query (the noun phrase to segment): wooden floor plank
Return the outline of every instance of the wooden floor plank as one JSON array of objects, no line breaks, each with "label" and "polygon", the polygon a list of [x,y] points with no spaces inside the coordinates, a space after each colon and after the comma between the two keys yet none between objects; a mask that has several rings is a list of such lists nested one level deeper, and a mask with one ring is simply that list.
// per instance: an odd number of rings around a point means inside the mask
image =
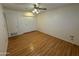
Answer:
[{"label": "wooden floor plank", "polygon": [[6,55],[8,56],[79,56],[79,46],[69,43],[60,39],[56,38],[52,36],[50,36],[46,34],[42,33],[38,31],[33,31],[35,32],[26,33],[22,35],[17,36],[9,38],[8,49],[8,51],[6,52],[10,53]]}]

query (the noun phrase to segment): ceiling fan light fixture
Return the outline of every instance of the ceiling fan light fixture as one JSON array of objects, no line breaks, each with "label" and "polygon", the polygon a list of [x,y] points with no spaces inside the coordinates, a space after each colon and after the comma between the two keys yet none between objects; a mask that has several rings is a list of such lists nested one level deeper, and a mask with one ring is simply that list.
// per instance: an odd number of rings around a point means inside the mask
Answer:
[{"label": "ceiling fan light fixture", "polygon": [[35,12],[38,14],[40,12]]},{"label": "ceiling fan light fixture", "polygon": [[36,3],[32,5],[34,6],[34,8],[32,12],[34,13],[32,14],[36,14],[35,15],[40,13],[40,10],[47,10],[47,8],[42,8],[40,7],[40,3]]},{"label": "ceiling fan light fixture", "polygon": [[34,9],[35,12],[37,12],[37,9]]},{"label": "ceiling fan light fixture", "polygon": [[32,12],[33,13],[35,13],[34,9]]},{"label": "ceiling fan light fixture", "polygon": [[38,14],[39,14],[40,10],[36,9],[35,9],[31,12]]}]

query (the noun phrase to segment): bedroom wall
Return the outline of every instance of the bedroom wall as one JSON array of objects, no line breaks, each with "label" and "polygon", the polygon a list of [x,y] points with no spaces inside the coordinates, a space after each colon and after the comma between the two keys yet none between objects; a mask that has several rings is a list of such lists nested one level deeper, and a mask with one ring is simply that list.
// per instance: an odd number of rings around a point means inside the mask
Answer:
[{"label": "bedroom wall", "polygon": [[8,40],[8,36],[6,26],[5,19],[3,15],[3,10],[1,4],[0,5],[0,56],[6,55],[7,47]]},{"label": "bedroom wall", "polygon": [[[4,9],[4,12],[6,16],[6,20],[7,20],[8,32],[10,38],[11,36],[16,36],[17,35],[36,30],[36,18],[35,17],[26,17],[24,15],[25,12],[22,12],[22,11],[16,11],[16,10]],[[13,34],[12,33],[13,33]],[[12,35],[11,35],[12,34]]]},{"label": "bedroom wall", "polygon": [[38,30],[47,34],[50,34],[48,35],[54,36],[61,39],[75,44],[79,45],[79,4],[75,5],[77,4],[73,4],[68,6],[67,6],[55,9],[49,11],[38,15],[37,18],[37,25],[38,23],[37,27],[38,25]]}]

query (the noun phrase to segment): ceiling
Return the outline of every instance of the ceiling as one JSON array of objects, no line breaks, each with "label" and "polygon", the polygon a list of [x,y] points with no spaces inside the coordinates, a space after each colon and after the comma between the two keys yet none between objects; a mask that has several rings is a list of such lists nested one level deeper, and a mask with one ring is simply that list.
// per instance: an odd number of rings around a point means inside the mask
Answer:
[{"label": "ceiling", "polygon": [[[4,8],[15,10],[22,11],[32,11],[34,6],[33,7],[33,3],[5,3],[3,4],[2,4]],[[70,5],[67,3],[40,3],[40,7],[44,8],[43,7],[48,9],[46,11],[56,8],[58,8],[63,6]],[[43,11],[43,10],[42,9],[42,11]]]}]

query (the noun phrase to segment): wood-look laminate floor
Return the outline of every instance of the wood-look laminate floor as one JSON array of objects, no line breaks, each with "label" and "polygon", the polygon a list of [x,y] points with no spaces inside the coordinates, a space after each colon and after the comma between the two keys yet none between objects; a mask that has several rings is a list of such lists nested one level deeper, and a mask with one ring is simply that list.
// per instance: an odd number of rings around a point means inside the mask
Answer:
[{"label": "wood-look laminate floor", "polygon": [[78,56],[79,54],[79,46],[77,46],[75,45],[62,40],[48,35],[40,32],[39,31],[35,31],[33,32],[32,32],[21,35],[14,37],[9,38],[8,49],[8,55],[11,56]]}]

